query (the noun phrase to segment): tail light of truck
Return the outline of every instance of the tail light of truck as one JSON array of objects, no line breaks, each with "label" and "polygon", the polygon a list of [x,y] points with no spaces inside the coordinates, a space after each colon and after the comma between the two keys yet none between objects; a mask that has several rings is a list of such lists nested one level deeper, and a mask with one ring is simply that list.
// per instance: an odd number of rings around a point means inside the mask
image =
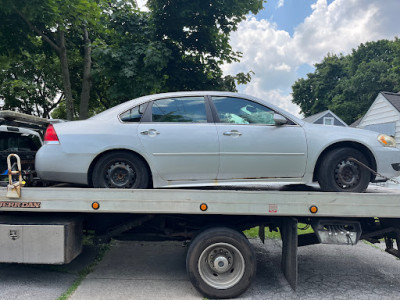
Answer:
[{"label": "tail light of truck", "polygon": [[47,144],[60,144],[57,134],[53,125],[51,123],[47,128],[46,132],[44,136],[44,143]]}]

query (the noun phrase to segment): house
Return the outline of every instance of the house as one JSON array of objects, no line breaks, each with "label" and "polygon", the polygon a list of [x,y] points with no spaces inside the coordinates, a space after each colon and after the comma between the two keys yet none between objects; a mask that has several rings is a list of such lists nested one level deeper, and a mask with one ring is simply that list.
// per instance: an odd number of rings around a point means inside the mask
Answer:
[{"label": "house", "polygon": [[393,136],[395,137],[397,143],[397,147],[400,147],[400,93],[384,92],[380,92],[365,115],[362,118],[359,123],[356,127],[366,129]]},{"label": "house", "polygon": [[356,128],[358,128],[359,123],[361,122],[362,118],[357,119],[356,121],[349,125],[349,127]]},{"label": "house", "polygon": [[308,117],[303,119],[305,121],[309,122],[309,123],[325,125],[331,125],[347,127],[348,125],[330,110],[326,110],[326,111],[321,112]]}]

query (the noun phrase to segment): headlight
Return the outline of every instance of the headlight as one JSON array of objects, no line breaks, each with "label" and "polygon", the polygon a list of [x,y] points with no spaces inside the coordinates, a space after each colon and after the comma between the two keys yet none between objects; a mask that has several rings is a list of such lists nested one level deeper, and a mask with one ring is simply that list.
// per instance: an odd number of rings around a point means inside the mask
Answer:
[{"label": "headlight", "polygon": [[384,134],[380,134],[378,137],[378,140],[383,146],[388,147],[396,147],[396,142],[394,138],[390,136]]}]

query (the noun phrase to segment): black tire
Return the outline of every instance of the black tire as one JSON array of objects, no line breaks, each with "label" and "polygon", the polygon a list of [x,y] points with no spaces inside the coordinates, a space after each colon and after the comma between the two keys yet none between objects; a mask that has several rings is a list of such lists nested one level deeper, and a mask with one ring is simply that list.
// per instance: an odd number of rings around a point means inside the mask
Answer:
[{"label": "black tire", "polygon": [[218,227],[205,230],[194,238],[190,245],[187,253],[186,262],[187,273],[193,285],[204,297],[213,298],[234,298],[246,291],[254,279],[256,272],[256,262],[254,250],[248,240],[240,233],[232,229],[223,227]]},{"label": "black tire", "polygon": [[122,188],[143,189],[149,187],[150,179],[150,175],[147,167],[141,158],[131,153],[118,151],[119,152],[111,152],[105,155],[98,160],[93,170],[92,177],[93,183],[93,187],[98,188]]},{"label": "black tire", "polygon": [[329,152],[324,156],[317,172],[317,179],[321,188],[323,191],[344,192],[364,192],[367,188],[371,178],[370,171],[356,162],[349,160],[351,157],[368,166],[368,162],[365,156],[358,150],[351,148],[338,148]]}]

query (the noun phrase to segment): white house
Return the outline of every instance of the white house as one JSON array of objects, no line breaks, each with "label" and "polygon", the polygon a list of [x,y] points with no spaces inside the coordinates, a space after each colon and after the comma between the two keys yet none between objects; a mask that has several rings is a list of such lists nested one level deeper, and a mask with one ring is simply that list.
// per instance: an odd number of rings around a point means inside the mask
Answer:
[{"label": "white house", "polygon": [[356,127],[370,130],[390,135],[395,137],[397,145],[397,147],[400,147],[400,93],[380,92],[375,100],[365,115],[361,119],[359,123]]},{"label": "white house", "polygon": [[315,114],[303,119],[305,121],[309,122],[309,123],[325,125],[331,125],[347,127],[348,125],[341,119],[331,111],[327,110],[322,112]]}]

